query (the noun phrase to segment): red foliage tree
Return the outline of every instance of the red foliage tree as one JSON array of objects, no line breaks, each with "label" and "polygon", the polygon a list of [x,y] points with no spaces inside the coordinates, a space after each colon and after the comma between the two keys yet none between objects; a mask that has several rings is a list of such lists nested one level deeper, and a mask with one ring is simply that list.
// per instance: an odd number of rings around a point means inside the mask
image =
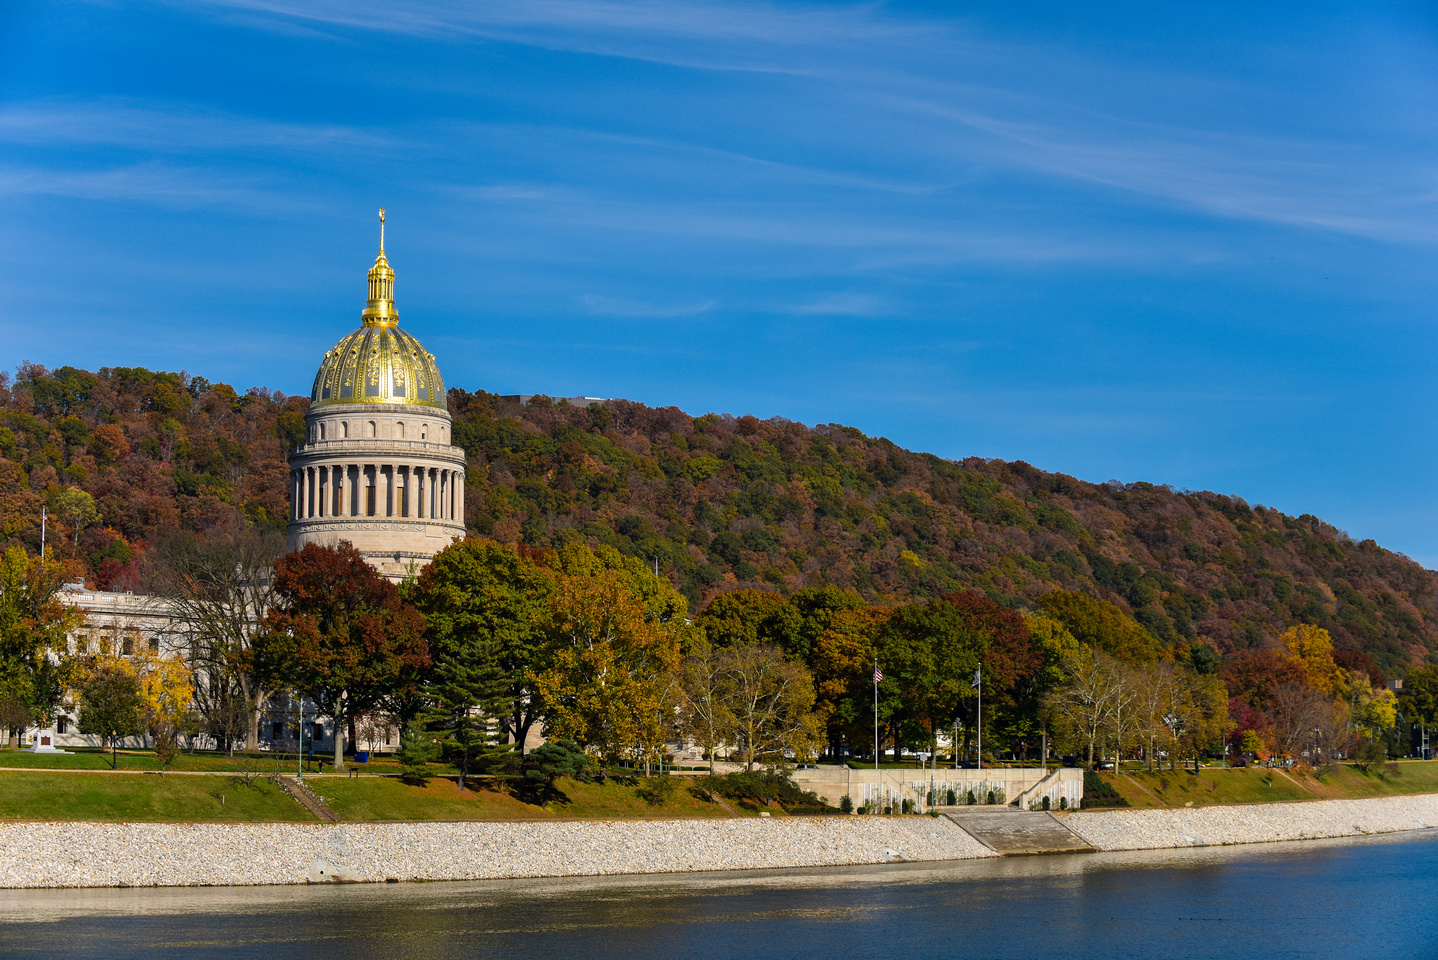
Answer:
[{"label": "red foliage tree", "polygon": [[334,549],[311,544],[282,558],[276,566],[275,587],[279,605],[266,617],[266,629],[253,648],[257,671],[272,682],[288,683],[315,701],[320,713],[335,719],[335,769],[343,769],[343,727],[387,697],[402,697],[421,683],[431,662],[424,636],[425,618],[411,605],[401,601],[396,586],[380,575],[349,542],[343,541]]}]

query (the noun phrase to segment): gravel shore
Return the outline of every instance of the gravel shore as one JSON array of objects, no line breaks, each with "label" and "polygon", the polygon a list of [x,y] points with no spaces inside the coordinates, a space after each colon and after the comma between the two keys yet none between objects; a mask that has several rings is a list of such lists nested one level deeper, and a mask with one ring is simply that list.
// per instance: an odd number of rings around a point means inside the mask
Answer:
[{"label": "gravel shore", "polygon": [[1065,825],[1096,849],[1108,851],[1210,846],[1370,835],[1438,827],[1438,795],[1425,795],[1343,800],[1200,807],[1181,809],[1083,811],[1060,816]]},{"label": "gravel shore", "polygon": [[234,885],[549,877],[871,864],[907,860],[957,860],[995,855],[948,820],[923,817],[826,817],[822,818],[531,823],[269,824],[187,824],[13,823],[0,825],[0,888]]},{"label": "gravel shore", "polygon": [[[813,818],[535,822],[513,823],[479,822],[347,824],[117,824],[74,822],[0,823],[0,889],[63,887],[249,885],[550,877],[803,867],[972,859],[997,855],[947,818],[834,816]],[[1438,827],[1438,794],[1404,797],[1150,810],[1117,810],[1058,814],[1060,821],[1097,850],[1110,851],[1222,845],[1369,835]]]}]

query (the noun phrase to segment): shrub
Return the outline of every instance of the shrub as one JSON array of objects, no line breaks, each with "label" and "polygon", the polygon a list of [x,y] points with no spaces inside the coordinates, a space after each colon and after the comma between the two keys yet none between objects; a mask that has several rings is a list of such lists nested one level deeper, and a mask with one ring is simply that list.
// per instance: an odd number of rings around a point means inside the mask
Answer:
[{"label": "shrub", "polygon": [[652,806],[661,806],[670,802],[674,797],[678,787],[677,781],[670,776],[660,776],[646,777],[636,791],[639,797]]},{"label": "shrub", "polygon": [[[854,805],[851,797],[847,793],[840,798],[839,808],[842,813],[849,814],[854,812]],[[862,813],[862,809],[859,811]]]},{"label": "shrub", "polygon": [[1067,810],[1069,805],[1066,797],[1060,797],[1059,808],[1061,810]]},{"label": "shrub", "polygon": [[832,813],[836,811],[813,792],[805,790],[793,782],[788,772],[781,770],[741,771],[721,776],[708,775],[696,779],[694,789],[752,806],[768,806],[776,802],[788,813]]},{"label": "shrub", "polygon": [[900,809],[902,814],[910,814],[912,807],[912,801],[908,798],[903,798],[901,801],[901,805]]},{"label": "shrub", "polygon": [[957,793],[954,788],[950,787],[946,793],[946,797],[947,805],[953,806],[957,804],[958,800]]},{"label": "shrub", "polygon": [[1042,797],[1042,805],[1041,803],[1042,810],[1047,811],[1051,809],[1051,798],[1046,795]]},{"label": "shrub", "polygon": [[975,805],[977,802],[977,798],[973,789],[969,789],[966,794],[965,799],[965,803],[968,805]]},{"label": "shrub", "polygon": [[1082,803],[1083,807],[1125,807],[1130,804],[1105,780],[1096,773],[1089,771],[1084,772],[1084,795]]}]

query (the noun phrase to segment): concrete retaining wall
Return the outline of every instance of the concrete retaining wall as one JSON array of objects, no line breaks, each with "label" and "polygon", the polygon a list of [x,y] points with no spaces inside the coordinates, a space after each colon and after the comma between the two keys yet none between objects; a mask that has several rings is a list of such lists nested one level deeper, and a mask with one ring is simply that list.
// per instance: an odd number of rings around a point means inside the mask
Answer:
[{"label": "concrete retaining wall", "polygon": [[1068,813],[1060,816],[1065,825],[1096,849],[1109,851],[1211,846],[1381,834],[1438,827],[1438,794],[1382,798],[1202,807],[1185,809],[1119,810]]},{"label": "concrete retaining wall", "polygon": [[954,860],[995,856],[992,852],[947,820],[913,817],[837,817],[660,821],[592,821],[549,823],[431,823],[308,825],[280,824],[168,824],[0,823],[0,888],[53,887],[239,885],[575,876],[868,864],[910,860]]}]

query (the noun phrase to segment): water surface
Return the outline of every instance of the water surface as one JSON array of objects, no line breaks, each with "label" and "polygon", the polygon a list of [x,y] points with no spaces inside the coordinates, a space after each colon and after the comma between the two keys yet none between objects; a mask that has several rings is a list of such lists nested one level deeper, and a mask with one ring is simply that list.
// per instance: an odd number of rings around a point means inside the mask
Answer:
[{"label": "water surface", "polygon": [[32,891],[0,891],[0,956],[62,958],[314,958],[318,960],[444,960],[449,957],[602,960],[822,958],[826,960],[1062,957],[1066,960],[1141,958],[1437,958],[1438,832],[1395,837],[1181,851],[1081,855],[873,867],[560,880],[297,887]]}]

